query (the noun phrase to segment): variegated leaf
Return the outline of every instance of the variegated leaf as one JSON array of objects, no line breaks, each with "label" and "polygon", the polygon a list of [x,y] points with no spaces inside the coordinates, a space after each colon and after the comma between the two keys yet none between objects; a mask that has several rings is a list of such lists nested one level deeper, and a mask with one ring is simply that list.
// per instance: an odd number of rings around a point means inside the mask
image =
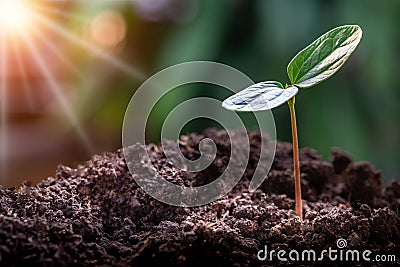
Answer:
[{"label": "variegated leaf", "polygon": [[300,88],[306,88],[318,84],[336,73],[347,60],[351,54],[355,49],[360,41],[362,36],[362,29],[357,25],[345,25],[333,29],[323,35],[297,54],[291,61],[288,66],[287,71],[289,77],[292,84]]},{"label": "variegated leaf", "polygon": [[265,82],[261,82],[248,87],[223,101],[222,106],[228,110],[245,111],[257,111],[268,110],[276,107],[286,102],[298,93],[298,88],[294,86],[289,87],[284,90],[281,83],[274,81],[267,81]]}]

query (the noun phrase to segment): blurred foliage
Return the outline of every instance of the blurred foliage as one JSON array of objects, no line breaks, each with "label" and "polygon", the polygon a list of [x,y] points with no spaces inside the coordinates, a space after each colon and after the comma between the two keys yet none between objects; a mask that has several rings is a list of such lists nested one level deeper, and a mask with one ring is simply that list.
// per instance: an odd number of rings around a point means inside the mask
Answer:
[{"label": "blurred foliage", "polygon": [[[369,160],[384,171],[386,179],[398,177],[400,173],[400,143],[399,105],[400,95],[400,79],[396,72],[399,68],[400,38],[398,27],[400,23],[400,2],[396,0],[378,1],[355,0],[351,1],[314,0],[306,1],[282,0],[255,1],[235,0],[204,0],[194,1],[195,15],[186,21],[171,21],[159,15],[157,20],[149,20],[126,11],[130,30],[125,50],[138,49],[147,56],[133,63],[146,70],[149,75],[174,64],[195,60],[211,60],[230,65],[244,72],[256,82],[275,78],[283,82],[289,81],[285,69],[290,59],[299,51],[320,35],[333,27],[346,24],[359,24],[363,29],[363,40],[342,71],[317,88],[301,91],[297,99],[297,105],[300,145],[313,147],[328,158],[332,146],[336,146],[348,151],[358,160]],[[118,132],[124,109],[139,81],[125,77],[120,80],[114,79],[110,81],[115,88],[121,88],[102,107],[96,117],[103,125],[112,125]],[[287,107],[283,106],[273,111],[275,117],[278,140],[291,141],[289,112]],[[175,100],[167,100],[170,104],[192,96],[209,95],[201,84],[193,87],[193,94],[184,96],[176,93]],[[151,124],[159,125],[170,107],[161,105]],[[159,134],[156,125],[154,132],[148,139],[157,143]],[[225,95],[215,90],[218,99],[223,99]],[[204,121],[196,128],[200,132],[204,127]],[[94,78],[102,83],[101,76],[94,74]],[[142,48],[150,45],[152,50]]]},{"label": "blurred foliage", "polygon": [[[363,38],[359,46],[339,73],[317,87],[299,92],[296,102],[300,147],[309,146],[315,148],[327,158],[333,145],[352,153],[356,160],[368,160],[383,170],[386,179],[400,177],[400,123],[399,119],[400,77],[397,72],[400,68],[400,37],[398,30],[400,23],[400,1],[396,0],[336,0],[311,0],[307,1],[279,0],[136,0],[132,1],[62,1],[62,9],[74,17],[62,16],[57,21],[70,32],[90,43],[87,31],[101,12],[105,11],[122,16],[127,28],[123,40],[105,52],[127,64],[139,74],[133,75],[114,66],[107,61],[62,39],[52,38],[75,67],[78,73],[65,69],[59,79],[70,88],[66,94],[89,136],[94,140],[95,150],[89,153],[118,149],[121,145],[121,130],[124,113],[131,97],[144,80],[163,68],[179,63],[195,60],[208,60],[220,62],[241,70],[256,82],[272,79],[287,82],[286,66],[295,54],[324,32],[338,25],[357,24],[363,28]],[[194,96],[212,96],[222,100],[227,95],[227,91],[202,84],[193,84],[184,94],[173,93],[155,109],[151,122],[152,128],[147,140],[157,142],[160,122],[173,104]],[[288,107],[283,105],[273,111],[279,140],[291,141],[290,121]],[[71,149],[75,151],[74,160],[57,157],[65,164],[89,158],[79,149]],[[208,126],[203,120],[192,124],[184,130],[201,130]],[[55,130],[60,126],[60,118],[51,116]],[[63,139],[72,135],[73,129],[57,137]],[[87,22],[83,23],[75,17],[83,17]],[[46,168],[41,175],[50,173]],[[22,166],[29,161],[23,158]],[[49,169],[54,173],[54,163]],[[58,148],[54,153],[63,154]]]},{"label": "blurred foliage", "polygon": [[[400,94],[399,86],[400,80],[398,76],[400,47],[398,29],[400,22],[400,2],[395,0],[391,1],[300,1],[280,0],[260,1],[201,1],[198,15],[192,22],[172,28],[163,45],[156,66],[163,67],[190,60],[213,60],[230,65],[243,71],[256,82],[278,77],[280,81],[287,81],[285,70],[290,59],[300,50],[325,31],[339,25],[348,24],[359,24],[364,32],[361,44],[342,71],[317,88],[301,91],[298,96],[297,105],[300,145],[313,147],[319,151],[327,158],[333,145],[348,151],[358,160],[369,160],[383,170],[387,179],[399,176],[400,148],[400,122],[398,118]],[[277,135],[280,140],[291,141],[288,107],[284,106],[274,111],[277,128]]]}]

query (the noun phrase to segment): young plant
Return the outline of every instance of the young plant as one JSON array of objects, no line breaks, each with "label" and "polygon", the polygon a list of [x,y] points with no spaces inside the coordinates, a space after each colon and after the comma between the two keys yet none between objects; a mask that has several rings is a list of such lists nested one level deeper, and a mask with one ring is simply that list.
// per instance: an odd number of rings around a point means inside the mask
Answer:
[{"label": "young plant", "polygon": [[228,110],[241,111],[260,111],[272,109],[286,102],[288,103],[290,112],[293,147],[294,180],[295,184],[295,205],[296,215],[302,219],[302,206],[298,141],[295,110],[295,96],[299,90],[311,87],[323,81],[331,76],[339,70],[341,66],[345,63],[360,41],[362,36],[362,29],[357,25],[345,25],[333,29],[321,36],[300,52],[291,60],[287,68],[287,71],[291,84],[284,86],[280,83],[275,81],[267,81],[258,83],[249,87],[230,97],[223,101],[222,106]]}]

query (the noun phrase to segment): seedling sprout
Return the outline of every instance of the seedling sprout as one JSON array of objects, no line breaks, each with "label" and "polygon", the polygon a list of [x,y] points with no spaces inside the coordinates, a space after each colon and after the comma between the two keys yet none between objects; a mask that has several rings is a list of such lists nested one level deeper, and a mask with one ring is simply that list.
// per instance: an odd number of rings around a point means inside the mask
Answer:
[{"label": "seedling sprout", "polygon": [[223,101],[222,106],[228,110],[253,112],[269,110],[287,102],[290,110],[293,150],[293,161],[295,188],[295,210],[298,217],[302,220],[302,206],[299,155],[298,140],[295,110],[295,97],[299,90],[311,87],[325,80],[338,71],[358,45],[362,36],[362,29],[357,25],[346,25],[335,28],[324,34],[296,55],[290,62],[287,68],[287,71],[291,84],[283,86],[282,84],[276,81],[267,81],[258,83],[248,87]]}]

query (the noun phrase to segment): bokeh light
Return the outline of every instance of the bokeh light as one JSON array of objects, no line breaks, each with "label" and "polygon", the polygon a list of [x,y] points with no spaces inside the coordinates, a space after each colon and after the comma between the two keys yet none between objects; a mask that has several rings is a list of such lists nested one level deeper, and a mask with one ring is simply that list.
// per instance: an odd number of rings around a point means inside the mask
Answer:
[{"label": "bokeh light", "polygon": [[122,43],[125,38],[126,34],[126,24],[124,19],[120,13],[111,10],[107,10],[99,13],[93,20],[90,25],[89,30],[90,39],[93,44],[101,48],[106,50],[110,50],[115,48]]}]

